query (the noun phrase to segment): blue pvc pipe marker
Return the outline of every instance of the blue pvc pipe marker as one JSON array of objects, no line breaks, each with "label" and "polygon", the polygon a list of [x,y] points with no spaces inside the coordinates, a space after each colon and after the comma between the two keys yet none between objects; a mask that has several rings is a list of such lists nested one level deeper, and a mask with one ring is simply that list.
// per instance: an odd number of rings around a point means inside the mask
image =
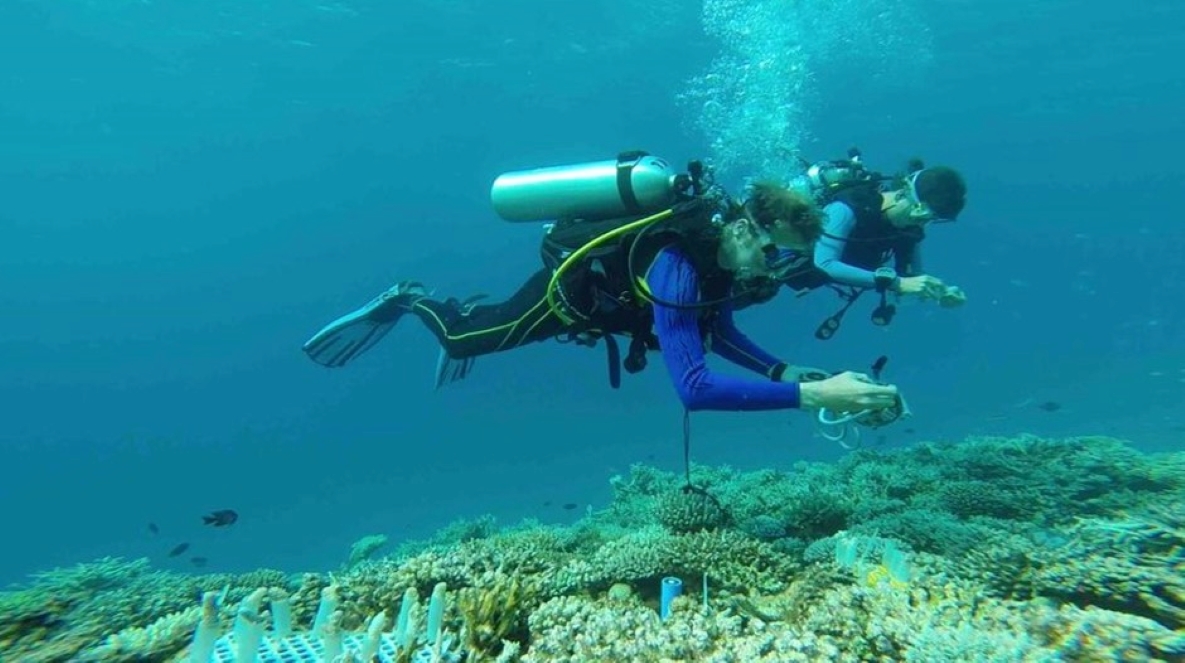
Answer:
[{"label": "blue pvc pipe marker", "polygon": [[671,604],[674,599],[682,594],[683,584],[681,579],[676,577],[664,577],[661,581],[660,612],[660,618],[664,621],[669,617]]}]

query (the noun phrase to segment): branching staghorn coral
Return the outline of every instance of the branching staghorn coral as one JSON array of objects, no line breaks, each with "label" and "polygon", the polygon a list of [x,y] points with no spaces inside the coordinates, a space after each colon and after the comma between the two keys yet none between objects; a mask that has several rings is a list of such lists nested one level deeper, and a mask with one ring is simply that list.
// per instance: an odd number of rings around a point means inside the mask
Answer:
[{"label": "branching staghorn coral", "polygon": [[1126,518],[1086,518],[1070,529],[1071,539],[1064,549],[1045,552],[1036,579],[1038,593],[1084,606],[1096,605],[1154,619],[1170,628],[1185,629],[1185,508],[1185,501],[1164,505],[1155,505],[1127,514]]}]

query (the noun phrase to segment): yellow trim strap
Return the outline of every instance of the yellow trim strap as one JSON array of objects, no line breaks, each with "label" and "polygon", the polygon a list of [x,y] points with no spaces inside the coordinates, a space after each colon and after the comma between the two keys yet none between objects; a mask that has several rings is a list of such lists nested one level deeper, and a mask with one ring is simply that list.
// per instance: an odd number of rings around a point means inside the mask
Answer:
[{"label": "yellow trim strap", "polygon": [[627,224],[605,233],[586,243],[566,258],[554,272],[547,286],[546,293],[546,300],[549,308],[564,324],[569,325],[576,320],[566,313],[557,301],[557,292],[560,280],[565,272],[587,255],[592,250],[606,243],[647,225],[668,219],[674,214],[674,209],[669,209]]},{"label": "yellow trim strap", "polygon": [[[524,324],[530,324],[509,347],[516,347],[533,332],[536,327],[544,322],[551,312],[542,308],[545,303],[542,299],[516,320],[496,326],[455,335],[448,333],[448,327],[433,310],[417,302],[413,308],[431,317],[440,330],[443,337],[450,341],[459,342],[474,337],[502,332],[506,332],[494,351],[504,350]],[[530,320],[534,315],[538,319]]]}]

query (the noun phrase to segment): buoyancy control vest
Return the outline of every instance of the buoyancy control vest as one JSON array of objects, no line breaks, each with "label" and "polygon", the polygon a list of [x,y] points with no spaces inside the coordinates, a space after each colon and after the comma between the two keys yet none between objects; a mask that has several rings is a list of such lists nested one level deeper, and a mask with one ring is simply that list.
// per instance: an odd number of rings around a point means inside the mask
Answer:
[{"label": "buoyancy control vest", "polygon": [[[699,161],[689,162],[687,174],[676,174],[667,162],[639,151],[621,153],[616,160],[559,166],[499,175],[492,188],[491,199],[498,214],[507,221],[550,221],[539,248],[543,263],[554,274],[547,290],[548,305],[569,327],[568,340],[588,345],[603,337],[609,347],[611,384],[619,385],[618,356],[614,333],[631,337],[630,353],[623,365],[632,373],[645,367],[645,351],[659,347],[653,333],[653,299],[644,277],[660,251],[675,246],[691,260],[700,278],[700,302],[727,299],[732,286],[732,274],[717,267],[718,226],[737,210],[725,193],[710,182],[710,175]],[[712,307],[696,303],[688,306],[709,312]]]},{"label": "buoyancy control vest", "polygon": [[[677,249],[690,260],[700,279],[700,300],[707,302],[727,297],[732,287],[732,274],[719,267],[716,257],[718,245],[718,223],[706,209],[694,208],[681,210],[667,218],[625,233],[588,251],[568,269],[560,283],[568,313],[575,322],[583,320],[588,325],[606,327],[607,332],[629,332],[637,327],[628,318],[637,315],[648,315],[653,298],[645,281],[649,269],[661,251],[667,248]],[[599,221],[565,220],[557,222],[542,239],[540,251],[544,265],[556,271],[577,251],[604,236],[641,220],[635,217]]]},{"label": "buoyancy control vest", "polygon": [[841,259],[845,263],[871,271],[875,271],[894,255],[908,255],[924,237],[924,231],[921,227],[899,228],[891,223],[882,210],[882,197],[879,188],[872,184],[851,188],[836,195],[833,201],[843,203],[851,209],[855,217],[854,227],[847,239]]},{"label": "buoyancy control vest", "polygon": [[[891,224],[881,209],[881,194],[877,185],[871,183],[848,189],[833,196],[827,204],[842,203],[851,210],[855,218],[852,230],[847,237],[841,259],[844,263],[874,272],[895,255],[909,255],[924,237],[924,231],[920,228],[899,228]],[[781,279],[782,283],[795,291],[806,292],[832,283],[830,277],[821,269],[815,266],[813,256],[804,254],[787,266]]]}]

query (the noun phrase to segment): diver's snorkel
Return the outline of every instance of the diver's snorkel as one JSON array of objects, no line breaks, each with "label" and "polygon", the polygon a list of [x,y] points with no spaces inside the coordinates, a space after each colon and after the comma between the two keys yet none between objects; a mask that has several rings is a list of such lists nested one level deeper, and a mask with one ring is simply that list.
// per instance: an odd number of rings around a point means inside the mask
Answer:
[{"label": "diver's snorkel", "polygon": [[[825,408],[820,408],[817,419],[821,427],[819,432],[827,440],[839,443],[845,450],[855,450],[861,446],[861,433],[859,427],[879,428],[905,418],[912,416],[912,412],[903,397],[899,393],[893,407],[879,410],[866,409],[858,412],[832,414]],[[872,364],[871,373],[874,381],[880,383],[881,374],[887,361],[887,356],[881,356]],[[854,443],[850,445],[846,441],[851,434],[854,438]]]}]

